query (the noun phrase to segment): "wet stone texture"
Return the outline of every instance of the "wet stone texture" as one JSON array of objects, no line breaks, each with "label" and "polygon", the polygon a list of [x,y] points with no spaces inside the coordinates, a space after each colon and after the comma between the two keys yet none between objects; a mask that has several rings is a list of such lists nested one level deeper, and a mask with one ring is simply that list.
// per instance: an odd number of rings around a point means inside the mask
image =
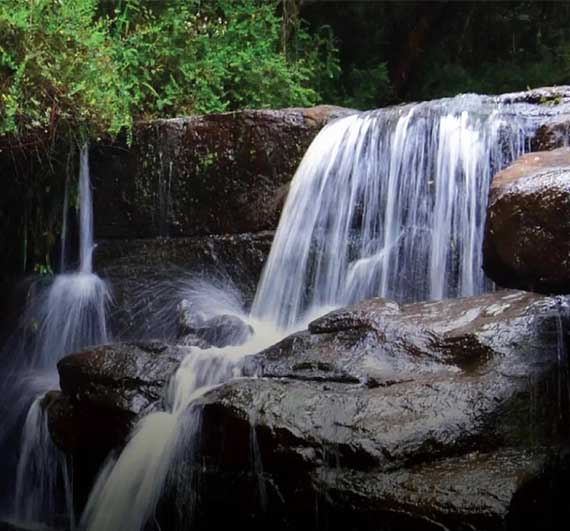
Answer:
[{"label": "wet stone texture", "polygon": [[533,141],[533,151],[547,151],[562,147],[568,147],[570,144],[570,112],[559,116],[554,117],[549,120],[539,128]]},{"label": "wet stone texture", "polygon": [[[562,472],[567,438],[568,404],[567,354],[561,332],[564,300],[529,293],[505,291],[467,299],[396,306],[380,299],[367,301],[316,320],[308,329],[246,360],[245,371],[258,377],[234,381],[209,393],[204,399],[202,461],[206,466],[202,519],[216,518],[216,504],[224,504],[256,525],[279,522],[279,529],[315,529],[316,521],[330,529],[420,530],[451,529],[551,529],[553,513],[565,510],[556,491],[566,480]],[[232,500],[227,483],[235,485],[247,484],[258,495]],[[264,514],[258,507],[263,499],[268,509]]]},{"label": "wet stone texture", "polygon": [[[200,401],[202,428],[198,446],[188,443],[178,455],[161,502],[157,520],[161,529],[214,529],[239,524],[255,529],[410,530],[555,530],[554,517],[567,515],[562,493],[568,487],[567,448],[569,424],[568,339],[563,331],[568,325],[567,299],[508,289],[476,297],[429,303],[400,304],[376,298],[334,311],[311,323],[308,330],[292,335],[264,351],[245,358],[242,363],[243,377],[209,391]],[[160,389],[186,350],[156,345],[104,347],[64,359],[59,365],[63,392],[49,408],[51,433],[65,451],[74,452],[69,440],[80,431],[81,418],[68,412],[86,407],[108,420],[101,431],[120,431],[122,422],[144,413],[160,395]],[[72,417],[68,423],[58,422],[57,404]],[[113,429],[111,410],[124,415]],[[86,439],[83,450],[96,443]]]},{"label": "wet stone texture", "polygon": [[270,250],[274,232],[265,231],[254,234],[234,234],[201,236],[185,238],[161,238],[130,240],[106,240],[99,243],[95,251],[95,269],[100,276],[108,280],[112,288],[113,300],[109,321],[114,337],[122,340],[161,339],[174,339],[178,333],[176,307],[184,298],[184,289],[191,280],[204,280],[239,292],[244,306],[250,306],[262,269]]},{"label": "wet stone texture", "polygon": [[256,232],[275,228],[288,190],[288,184],[311,141],[328,121],[355,111],[331,106],[321,107],[244,111],[163,120],[137,125],[132,145],[129,149],[126,144],[102,142],[92,147],[90,154],[92,183],[94,188],[95,234],[97,239],[113,238],[122,239],[189,236],[211,234]]},{"label": "wet stone texture", "polygon": [[483,250],[485,273],[502,286],[536,290],[545,292],[570,293],[570,148],[560,148],[553,151],[530,153],[521,157],[510,166],[496,175],[491,186]]}]

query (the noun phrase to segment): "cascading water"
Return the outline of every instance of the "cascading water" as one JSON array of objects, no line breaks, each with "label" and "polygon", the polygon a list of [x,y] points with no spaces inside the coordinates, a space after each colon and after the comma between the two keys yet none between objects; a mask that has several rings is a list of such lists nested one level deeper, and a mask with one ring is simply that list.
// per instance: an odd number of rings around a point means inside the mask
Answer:
[{"label": "cascading water", "polygon": [[481,270],[481,241],[489,185],[492,174],[525,151],[536,125],[531,117],[520,116],[515,105],[505,105],[493,99],[470,95],[452,99],[356,114],[327,125],[315,139],[297,170],[250,315],[241,317],[255,327],[254,337],[242,346],[191,351],[171,381],[164,403],[164,410],[141,419],[121,454],[109,460],[97,481],[83,516],[81,527],[90,531],[136,531],[142,529],[154,512],[183,431],[199,424],[199,408],[192,402],[212,387],[236,375],[239,358],[254,353],[332,307],[379,295],[405,301],[476,294],[490,287]]},{"label": "cascading water", "polygon": [[180,295],[207,319],[222,314],[236,315],[253,326],[256,332],[250,340],[239,346],[191,350],[171,380],[164,399],[164,410],[144,417],[137,425],[128,443],[119,456],[110,458],[104,467],[93,489],[82,518],[81,528],[91,531],[110,531],[114,530],[131,531],[142,529],[154,512],[172,462],[181,446],[179,442],[187,439],[184,432],[199,424],[201,411],[198,407],[188,407],[199,397],[216,385],[239,375],[238,361],[245,355],[263,349],[281,338],[272,328],[263,328],[262,324],[250,319],[240,307],[240,301],[234,298],[231,290],[221,290],[202,282],[191,285]]},{"label": "cascading water", "polygon": [[535,126],[532,119],[517,115],[516,106],[501,105],[486,97],[467,95],[456,98],[358,114],[330,123],[314,140],[297,171],[254,302],[252,313],[256,318],[276,323],[285,328],[294,324],[307,312],[313,312],[324,306],[338,306],[375,296],[381,296],[401,301],[412,301],[479,294],[489,286],[482,272],[482,237],[488,190],[492,175],[526,150]]},{"label": "cascading water", "polygon": [[[88,157],[88,147],[81,149],[79,180],[80,212],[80,266],[78,272],[57,274],[48,285],[41,284],[37,286],[29,300],[22,321],[23,335],[21,348],[12,371],[17,373],[21,386],[15,391],[27,398],[20,403],[29,408],[23,428],[18,462],[12,519],[27,525],[62,523],[61,518],[67,518],[67,527],[73,524],[70,488],[66,461],[49,436],[43,400],[46,391],[58,388],[57,362],[65,355],[79,350],[83,347],[107,342],[106,309],[110,299],[110,293],[105,282],[92,272],[93,230],[93,219]],[[22,408],[12,412],[13,417],[20,417]],[[63,207],[67,208],[67,192]],[[64,256],[62,249],[62,265]]]},{"label": "cascading water", "polygon": [[[48,429],[47,420],[42,403],[43,397],[39,397],[34,400],[28,412],[23,430],[22,443],[16,481],[15,510],[18,521],[29,523],[47,522],[54,523],[46,518],[52,518],[58,515],[69,518],[68,525],[73,528],[72,491],[71,476],[68,469],[68,464],[64,454],[60,452],[52,441]],[[61,492],[63,496],[54,495]],[[65,525],[65,522],[58,522]]]}]

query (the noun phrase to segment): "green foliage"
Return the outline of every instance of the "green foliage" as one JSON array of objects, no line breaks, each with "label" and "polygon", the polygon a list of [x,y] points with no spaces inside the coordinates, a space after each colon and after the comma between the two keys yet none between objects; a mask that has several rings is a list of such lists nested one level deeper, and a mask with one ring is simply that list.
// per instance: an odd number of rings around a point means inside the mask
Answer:
[{"label": "green foliage", "polygon": [[351,87],[351,93],[343,98],[342,104],[346,106],[365,109],[369,109],[377,107],[379,102],[388,101],[393,98],[386,62],[373,65],[361,68],[356,66],[350,69],[348,76],[348,86]]},{"label": "green foliage", "polygon": [[32,134],[41,133],[53,135],[60,125],[73,129],[74,135],[86,130],[109,130],[115,133],[121,127],[130,123],[129,109],[126,101],[119,97],[119,77],[114,66],[105,21],[94,19],[96,0],[0,0],[0,98],[2,102],[0,109],[0,134],[10,134],[25,138]]},{"label": "green foliage", "polygon": [[108,3],[95,0],[0,0],[0,135],[10,134],[20,138],[39,133],[53,135],[60,125],[84,136],[113,133],[131,125],[134,119],[222,111],[248,107],[255,108],[311,105],[320,101],[319,84],[333,80],[338,73],[336,54],[330,33],[308,34],[299,20],[294,31],[290,32],[289,53],[281,40],[283,22],[279,14],[280,1],[246,0],[188,1],[181,3],[129,0]]},{"label": "green foliage", "polygon": [[282,54],[280,37],[281,21],[277,14],[277,3],[257,0],[218,0],[214,2],[189,1],[184,4],[169,5],[143,4],[139,2],[128,2],[113,25],[116,60],[134,109],[151,116],[213,112],[249,107],[256,108],[314,104],[320,98],[313,84],[320,71],[334,61],[334,49],[328,48],[325,64],[321,68],[321,52],[327,44],[318,36],[312,38],[302,30],[297,33],[297,44],[302,44],[304,53],[293,59]]}]

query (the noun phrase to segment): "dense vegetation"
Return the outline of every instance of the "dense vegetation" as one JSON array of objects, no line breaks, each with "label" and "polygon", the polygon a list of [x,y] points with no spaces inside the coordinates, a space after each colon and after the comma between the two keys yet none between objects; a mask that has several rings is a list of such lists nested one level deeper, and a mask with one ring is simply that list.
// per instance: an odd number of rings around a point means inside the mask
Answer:
[{"label": "dense vegetation", "polygon": [[303,3],[302,15],[311,21],[311,29],[326,24],[332,26],[340,55],[341,74],[335,101],[353,101],[357,107],[376,107],[390,101],[425,99],[454,95],[462,92],[499,93],[555,84],[570,83],[570,3],[555,1],[430,1],[328,2],[309,0]]},{"label": "dense vegetation", "polygon": [[19,138],[23,142],[44,140],[66,130],[94,135],[129,128],[135,119],[236,109],[309,105],[326,102],[364,108],[415,98],[428,98],[468,91],[491,93],[570,81],[570,6],[561,2],[387,2],[300,0],[174,0],[161,2],[144,0],[0,0],[0,135]]},{"label": "dense vegetation", "polygon": [[311,105],[322,99],[318,89],[321,77],[336,75],[335,51],[329,39],[318,32],[307,33],[298,20],[284,38],[277,1],[235,0],[168,2],[73,0],[0,0],[0,92],[1,96],[0,133],[26,138],[32,133],[54,134],[59,126],[96,134],[105,131],[113,133],[131,125],[135,118],[211,112],[247,107],[277,107],[289,105]]}]

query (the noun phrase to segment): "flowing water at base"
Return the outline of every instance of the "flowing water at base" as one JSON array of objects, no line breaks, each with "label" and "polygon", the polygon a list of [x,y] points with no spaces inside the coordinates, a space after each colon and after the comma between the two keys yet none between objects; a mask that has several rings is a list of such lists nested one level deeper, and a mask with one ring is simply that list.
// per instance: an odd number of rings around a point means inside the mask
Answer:
[{"label": "flowing water at base", "polygon": [[57,449],[50,436],[47,423],[47,417],[42,403],[43,397],[35,399],[29,410],[26,419],[22,435],[22,443],[17,471],[16,486],[16,496],[15,521],[28,524],[32,521],[74,528],[71,476],[69,472],[67,459],[63,453]]},{"label": "flowing water at base", "polygon": [[277,342],[284,335],[250,318],[240,310],[240,301],[233,298],[231,291],[226,291],[221,299],[208,296],[220,290],[202,282],[197,284],[190,284],[182,292],[184,299],[191,301],[192,307],[207,318],[214,315],[227,314],[237,315],[255,330],[251,338],[243,345],[220,348],[195,349],[184,359],[165,392],[163,404],[165,410],[150,414],[139,421],[126,446],[118,456],[111,456],[98,477],[81,520],[80,528],[92,531],[108,531],[115,530],[132,531],[141,529],[154,513],[172,464],[178,453],[182,451],[181,441],[188,441],[187,432],[200,424],[201,409],[190,405],[217,385],[240,375],[238,362],[246,355],[260,350]]}]

